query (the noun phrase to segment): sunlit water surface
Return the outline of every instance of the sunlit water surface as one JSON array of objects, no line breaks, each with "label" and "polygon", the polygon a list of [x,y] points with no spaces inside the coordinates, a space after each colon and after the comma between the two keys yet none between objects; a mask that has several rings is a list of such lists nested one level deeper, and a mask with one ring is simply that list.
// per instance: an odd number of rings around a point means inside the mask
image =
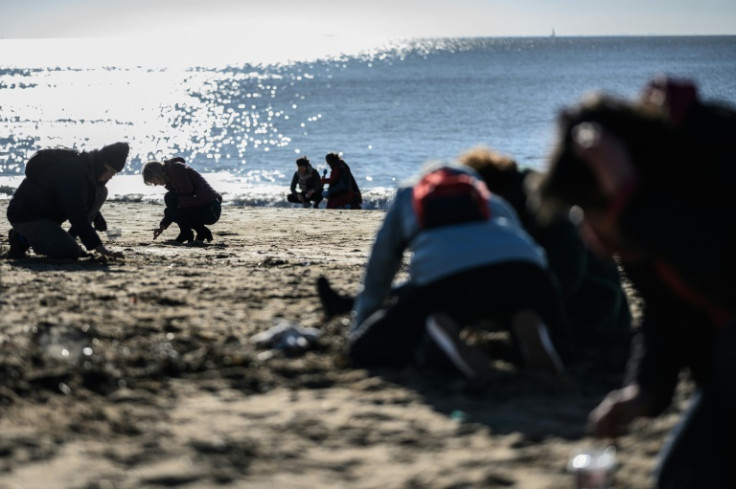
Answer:
[{"label": "sunlit water surface", "polygon": [[0,40],[0,164],[0,196],[5,198],[21,177],[27,157],[40,148],[62,146],[91,150],[116,141],[128,141],[133,149],[125,172],[111,183],[112,194],[122,199],[161,199],[161,190],[143,186],[139,173],[144,161],[179,155],[214,182],[228,202],[281,206],[298,157],[306,154],[321,171],[327,151],[343,152],[366,196],[368,207],[384,207],[397,185],[431,159],[451,159],[464,150],[482,143],[514,156],[524,166],[542,169],[554,137],[554,119],[560,108],[573,103],[589,90],[600,89],[628,97],[635,96],[650,76],[665,73],[696,79],[706,97],[736,102],[736,37],[721,37],[446,39],[394,41],[341,37],[316,37],[308,43],[301,39],[252,39],[246,43],[226,38],[207,43],[175,39],[38,40]]}]

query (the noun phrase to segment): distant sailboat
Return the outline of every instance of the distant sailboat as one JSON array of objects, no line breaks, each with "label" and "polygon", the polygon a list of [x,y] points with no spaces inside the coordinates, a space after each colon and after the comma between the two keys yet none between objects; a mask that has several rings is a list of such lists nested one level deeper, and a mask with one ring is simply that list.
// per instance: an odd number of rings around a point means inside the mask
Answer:
[{"label": "distant sailboat", "polygon": [[553,27],[551,33],[550,37],[553,38],[557,37],[556,36],[555,30]]}]

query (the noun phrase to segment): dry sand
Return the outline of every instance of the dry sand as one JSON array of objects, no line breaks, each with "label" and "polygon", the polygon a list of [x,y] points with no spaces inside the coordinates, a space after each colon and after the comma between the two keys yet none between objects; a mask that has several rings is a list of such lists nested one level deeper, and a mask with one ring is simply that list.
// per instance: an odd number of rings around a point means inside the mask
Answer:
[{"label": "dry sand", "polygon": [[[105,489],[245,487],[250,488],[573,488],[566,464],[572,451],[597,444],[584,433],[586,415],[608,390],[620,382],[620,372],[609,359],[595,352],[569,372],[570,383],[554,386],[516,371],[500,360],[497,375],[475,384],[458,378],[413,370],[372,372],[351,368],[342,356],[347,316],[325,321],[313,284],[324,273],[340,291],[355,293],[382,212],[226,207],[221,221],[212,228],[216,240],[205,246],[182,246],[167,242],[177,234],[173,228],[156,241],[150,240],[163,208],[153,204],[110,202],[102,209],[111,227],[122,228],[122,237],[109,245],[125,254],[124,260],[103,263],[85,258],[77,263],[30,256],[21,260],[0,260],[0,489],[42,488]],[[666,433],[678,416],[674,409],[661,418],[637,425],[631,434],[619,440],[616,488],[649,488],[649,474]],[[320,348],[297,357],[255,347],[249,338],[273,325],[276,317],[321,329]],[[0,219],[0,245],[7,249],[7,221]],[[8,203],[0,202],[2,217]]]}]

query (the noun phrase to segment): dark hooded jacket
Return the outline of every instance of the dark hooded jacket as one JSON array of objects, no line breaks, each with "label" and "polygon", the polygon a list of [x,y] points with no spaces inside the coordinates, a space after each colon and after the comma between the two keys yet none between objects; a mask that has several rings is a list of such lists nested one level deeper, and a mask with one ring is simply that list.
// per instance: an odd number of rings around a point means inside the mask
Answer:
[{"label": "dark hooded jacket", "polygon": [[178,205],[179,208],[186,208],[195,207],[208,204],[215,200],[222,201],[222,197],[209,184],[198,172],[185,164],[182,158],[177,157],[167,161],[164,164],[165,170],[168,180],[165,188],[178,194],[179,198]]},{"label": "dark hooded jacket", "polygon": [[69,151],[64,157],[48,165],[41,171],[35,172],[23,180],[15,192],[7,208],[7,217],[10,222],[26,222],[44,219],[49,219],[60,224],[68,220],[87,249],[91,250],[100,245],[101,241],[89,220],[89,212],[95,201],[97,186],[95,174],[93,153],[76,153]]}]

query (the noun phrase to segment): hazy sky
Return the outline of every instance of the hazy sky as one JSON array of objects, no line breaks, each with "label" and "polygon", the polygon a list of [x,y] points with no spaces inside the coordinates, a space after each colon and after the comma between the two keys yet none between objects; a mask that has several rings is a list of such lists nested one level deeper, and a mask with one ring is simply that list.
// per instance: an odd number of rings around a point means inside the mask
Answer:
[{"label": "hazy sky", "polygon": [[195,37],[239,33],[300,34],[312,37],[322,35],[372,35],[384,37],[497,36],[547,36],[554,29],[557,35],[605,35],[736,34],[736,0],[387,0],[65,0],[0,0],[0,38],[123,36],[145,33],[174,34]]}]

